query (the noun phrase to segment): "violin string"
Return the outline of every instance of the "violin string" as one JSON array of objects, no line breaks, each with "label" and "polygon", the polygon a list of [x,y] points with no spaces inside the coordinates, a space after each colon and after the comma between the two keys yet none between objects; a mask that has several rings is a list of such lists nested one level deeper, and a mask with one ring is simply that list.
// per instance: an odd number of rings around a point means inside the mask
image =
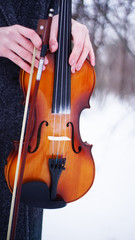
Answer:
[{"label": "violin string", "polygon": [[[55,133],[56,121],[57,107],[56,109],[57,105],[58,91],[58,83],[59,77],[60,65],[61,51],[60,46],[58,50],[57,65],[56,80],[55,98],[55,105],[54,116],[53,131],[53,135],[52,150],[52,154],[54,154],[54,143],[55,143],[54,139]],[[59,46],[61,45],[62,37],[62,25],[63,11],[60,11],[59,18],[59,35],[58,33],[59,38],[58,43],[59,41]],[[63,0],[61,2],[61,9],[63,9]]]},{"label": "violin string", "polygon": [[13,190],[11,204],[9,218],[8,228],[7,235],[7,240],[10,240],[11,230],[12,225],[13,215],[15,204],[15,200],[17,188],[17,184],[19,175],[20,164],[22,151],[24,137],[26,124],[27,118],[28,109],[30,96],[30,93],[32,81],[34,66],[35,59],[36,53],[36,48],[34,47],[32,62],[30,75],[29,78],[28,90],[27,91],[25,107],[24,111],[24,115],[23,120],[21,133],[20,140],[18,155],[16,168],[16,172],[15,177]]},{"label": "violin string", "polygon": [[[61,54],[62,56],[61,61],[62,65],[61,72],[61,85],[60,102],[60,112],[59,129],[59,136],[61,136],[62,131],[63,133],[62,123],[61,125],[62,121],[63,111],[65,112],[66,109],[64,105],[64,109],[63,110],[63,105],[62,103],[64,91],[63,92],[64,80],[65,80],[64,77],[64,72],[66,72],[67,66],[66,68],[67,62],[65,62],[66,58],[66,54],[64,54],[68,51],[67,50],[65,47],[66,39],[66,29],[67,21],[66,16],[67,18],[66,13],[67,12],[66,5],[66,0],[65,0],[63,6],[64,7],[63,14],[63,26],[62,24],[63,28],[62,35],[63,36],[62,39],[62,43],[63,43],[61,47],[62,47],[61,51],[62,50]],[[57,152],[59,153],[61,142],[59,139],[58,143]],[[65,116],[65,113],[64,114]]]},{"label": "violin string", "polygon": [[[68,23],[68,10],[67,5],[68,1],[66,1],[66,24],[65,37],[66,41],[65,42],[65,57],[66,61],[65,68],[65,90],[64,88],[65,92],[64,90],[65,98],[65,105],[64,110],[65,108],[64,117],[65,133],[65,137],[67,134],[66,135],[66,130],[67,114],[68,110],[67,107],[67,87],[68,89],[67,82],[68,75],[67,77],[68,72],[67,74],[68,68],[67,66],[68,62],[67,64],[68,58],[68,26],[69,28]],[[64,150],[65,148],[66,142],[64,139],[62,150],[62,155],[64,155]]]},{"label": "violin string", "polygon": [[[72,6],[72,2],[73,1],[69,0],[67,2],[67,7],[68,17],[69,15],[68,20],[68,31],[67,35],[69,36],[68,43],[68,56],[70,56],[71,52],[71,16]],[[68,90],[68,94],[67,94],[70,98],[70,112],[68,122],[70,122],[71,116],[71,67],[68,63],[68,79],[70,82]],[[70,138],[71,139],[71,131],[69,127],[68,129],[68,133]],[[68,141],[68,145],[67,148],[68,150],[69,144],[71,145],[71,140],[70,141],[69,143]]]},{"label": "violin string", "polygon": [[[72,7],[71,0],[67,0],[67,5],[68,21],[68,26],[67,30],[68,42],[68,54],[67,52],[68,57],[68,59],[71,53],[71,11]],[[69,104],[70,112],[68,115],[68,122],[70,122],[71,114],[71,67],[68,63],[67,69],[68,67],[67,74],[68,74],[67,79],[68,83],[67,81],[68,86],[67,91],[67,96],[70,100],[68,104]],[[68,135],[70,139],[70,142],[69,140],[67,146],[66,151],[66,155],[67,153],[68,148],[69,150],[69,143],[71,146],[71,132],[69,127],[68,130]],[[67,126],[67,122],[66,120],[66,124]]]},{"label": "violin string", "polygon": [[[52,149],[52,154],[54,154],[54,138],[55,132],[56,118],[56,106],[57,98],[58,84],[58,76],[60,65],[60,61],[59,63],[60,57],[60,51],[58,48],[58,54],[57,65],[56,80],[55,78],[56,82],[55,97],[55,102],[54,106],[55,104],[54,113],[54,117],[53,130],[53,134]],[[58,37],[59,35],[59,39],[58,41],[60,46],[61,39],[61,35],[60,33],[62,26],[61,27],[62,23],[61,18],[62,17],[59,13],[59,33]]]},{"label": "violin string", "polygon": [[[71,52],[71,20],[71,1],[70,0],[66,1],[66,5],[67,11],[66,9],[67,17],[67,22],[66,35],[66,39],[67,39],[65,48],[66,50],[66,73],[65,96],[65,110],[66,108],[65,117],[65,135],[66,137],[68,131],[68,136],[71,140],[70,131],[69,127],[67,132],[67,126],[66,128],[67,122],[71,121],[70,120],[70,116],[69,107],[71,106],[67,105],[70,103],[67,100],[68,94],[69,96],[69,91],[71,92],[69,81],[71,81],[71,68],[68,62],[69,56]],[[63,151],[62,149],[63,154],[65,150],[65,156],[67,153],[67,151],[69,147],[70,141],[64,141],[63,146]],[[65,148],[66,146],[66,150]],[[71,99],[70,100],[71,102]]]}]

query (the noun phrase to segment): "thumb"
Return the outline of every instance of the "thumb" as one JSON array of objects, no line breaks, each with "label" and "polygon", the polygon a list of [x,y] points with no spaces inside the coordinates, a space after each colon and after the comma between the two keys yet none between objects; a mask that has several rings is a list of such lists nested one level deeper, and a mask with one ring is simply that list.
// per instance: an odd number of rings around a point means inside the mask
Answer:
[{"label": "thumb", "polygon": [[57,15],[53,17],[52,20],[51,28],[50,33],[49,44],[49,48],[52,53],[56,51],[58,48],[57,36],[58,32],[58,15]]}]

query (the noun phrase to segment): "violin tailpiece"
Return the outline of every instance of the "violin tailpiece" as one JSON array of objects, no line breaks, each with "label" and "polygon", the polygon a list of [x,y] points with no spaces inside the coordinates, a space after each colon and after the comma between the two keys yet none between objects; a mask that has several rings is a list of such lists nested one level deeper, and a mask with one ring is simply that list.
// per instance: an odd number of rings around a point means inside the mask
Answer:
[{"label": "violin tailpiece", "polygon": [[62,172],[62,170],[65,170],[65,166],[66,158],[63,158],[57,159],[57,156],[56,159],[52,158],[49,159],[49,168],[51,176],[51,190],[50,188],[51,193],[50,191],[51,200],[53,200],[57,199],[57,187],[60,176]]}]

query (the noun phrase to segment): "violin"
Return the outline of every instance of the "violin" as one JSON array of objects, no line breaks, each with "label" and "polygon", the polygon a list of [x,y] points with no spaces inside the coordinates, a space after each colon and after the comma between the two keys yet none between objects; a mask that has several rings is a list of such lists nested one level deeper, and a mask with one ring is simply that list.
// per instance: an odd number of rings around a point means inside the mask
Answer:
[{"label": "violin", "polygon": [[[29,138],[27,139],[27,129],[26,132],[21,158],[23,158],[24,150],[26,144],[25,164],[22,176],[22,183],[20,199],[30,206],[46,208],[58,208],[63,207],[68,203],[76,200],[83,196],[89,190],[93,183],[95,174],[95,167],[93,157],[91,151],[92,146],[82,141],[79,130],[79,120],[81,112],[86,108],[90,108],[89,101],[95,85],[95,72],[88,59],[85,61],[81,70],[73,74],[68,63],[69,56],[71,52],[71,1],[67,0],[61,0],[59,18],[58,45],[58,49],[55,55],[48,52],[47,55],[49,62],[45,71],[43,71],[37,84],[37,75],[38,70],[34,69],[30,94],[30,106],[34,106],[33,110],[30,109],[31,121],[28,118],[27,126],[29,129]],[[14,142],[14,148],[8,157],[5,169],[5,177],[10,191],[13,192],[14,181],[18,155],[19,142]],[[29,74],[21,69],[20,76],[20,84],[25,98],[27,92],[29,80]],[[36,84],[38,86],[36,92],[36,97],[34,97]]]}]

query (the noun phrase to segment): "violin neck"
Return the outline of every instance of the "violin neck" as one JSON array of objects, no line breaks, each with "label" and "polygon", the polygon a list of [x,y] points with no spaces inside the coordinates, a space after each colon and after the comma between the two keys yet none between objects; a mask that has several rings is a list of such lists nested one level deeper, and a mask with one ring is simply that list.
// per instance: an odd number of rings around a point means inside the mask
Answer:
[{"label": "violin neck", "polygon": [[71,69],[69,64],[68,61],[71,51],[71,0],[61,0],[60,3],[59,23],[58,38],[58,49],[56,53],[55,66],[54,85],[53,94],[52,113],[70,113],[70,109],[71,83]]}]

